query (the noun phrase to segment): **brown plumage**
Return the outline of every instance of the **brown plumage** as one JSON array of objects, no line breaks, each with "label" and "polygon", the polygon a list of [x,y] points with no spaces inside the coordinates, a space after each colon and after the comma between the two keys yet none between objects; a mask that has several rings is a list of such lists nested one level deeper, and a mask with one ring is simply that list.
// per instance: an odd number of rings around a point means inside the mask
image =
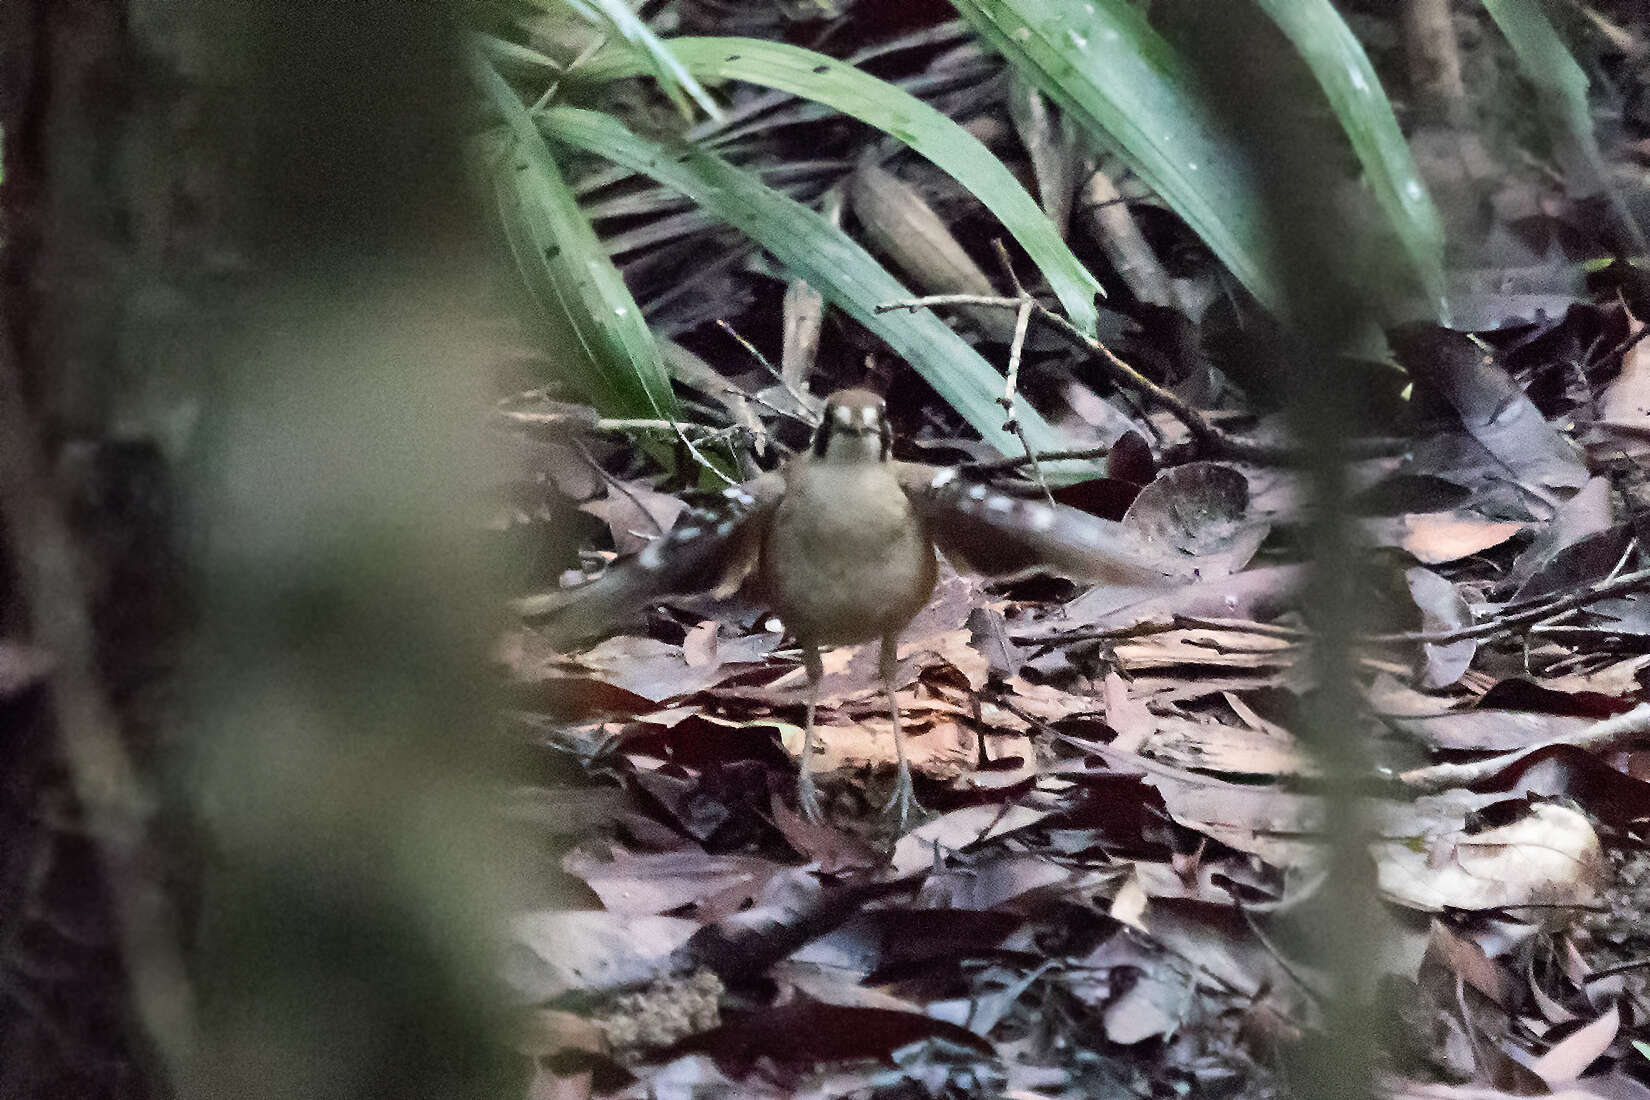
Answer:
[{"label": "brown plumage", "polygon": [[964,480],[955,470],[894,461],[883,398],[857,388],[832,394],[810,450],[785,466],[728,491],[724,513],[692,518],[663,539],[588,585],[549,597],[533,609],[560,643],[614,629],[626,615],[665,595],[701,590],[729,591],[748,579],[801,645],[809,685],[798,799],[804,814],[817,820],[820,811],[809,765],[814,746],[814,713],[823,672],[819,647],[881,641],[881,669],[895,731],[899,779],[890,807],[903,829],[916,809],[894,687],[897,636],[930,599],[936,576],[936,546],[955,566],[995,576],[1045,570],[1080,580],[1133,585],[1162,585],[1167,572],[1151,563],[1158,557],[1117,525],[1067,507],[1021,498]]}]

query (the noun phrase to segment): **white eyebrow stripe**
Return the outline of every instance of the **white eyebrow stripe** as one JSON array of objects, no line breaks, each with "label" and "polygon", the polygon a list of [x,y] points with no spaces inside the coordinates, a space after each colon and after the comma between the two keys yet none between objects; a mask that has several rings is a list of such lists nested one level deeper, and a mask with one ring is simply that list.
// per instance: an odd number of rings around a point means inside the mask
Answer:
[{"label": "white eyebrow stripe", "polygon": [[1045,532],[1052,529],[1055,525],[1057,516],[1053,510],[1046,506],[1038,505],[1029,510],[1027,519],[1030,526],[1034,531]]},{"label": "white eyebrow stripe", "polygon": [[948,484],[957,477],[957,470],[954,468],[944,468],[934,475],[930,483],[930,488],[935,489],[941,488]]},{"label": "white eyebrow stripe", "polygon": [[662,547],[660,542],[656,541],[649,544],[641,553],[637,559],[642,568],[652,571],[661,567],[663,563]]},{"label": "white eyebrow stripe", "polygon": [[833,415],[835,420],[845,427],[851,426],[854,420],[855,410],[846,406],[836,406]]},{"label": "white eyebrow stripe", "polygon": [[987,510],[996,513],[1010,513],[1014,508],[1016,503],[1013,499],[1003,496],[992,496],[986,503]]},{"label": "white eyebrow stripe", "polygon": [[973,500],[978,501],[983,500],[987,495],[987,490],[984,486],[976,485],[969,490],[968,497]]}]

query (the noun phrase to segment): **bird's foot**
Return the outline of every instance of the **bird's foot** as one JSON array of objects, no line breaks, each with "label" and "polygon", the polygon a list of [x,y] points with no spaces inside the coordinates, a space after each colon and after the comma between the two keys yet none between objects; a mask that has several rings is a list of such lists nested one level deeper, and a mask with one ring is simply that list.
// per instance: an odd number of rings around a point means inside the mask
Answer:
[{"label": "bird's foot", "polygon": [[925,812],[915,796],[914,786],[909,768],[902,763],[898,770],[895,788],[891,797],[885,807],[885,811],[899,833],[903,835],[914,823],[922,818]]},{"label": "bird's foot", "polygon": [[818,792],[812,775],[804,762],[798,778],[797,791],[798,805],[801,816],[810,823],[819,824],[823,822],[823,814],[820,806]]}]

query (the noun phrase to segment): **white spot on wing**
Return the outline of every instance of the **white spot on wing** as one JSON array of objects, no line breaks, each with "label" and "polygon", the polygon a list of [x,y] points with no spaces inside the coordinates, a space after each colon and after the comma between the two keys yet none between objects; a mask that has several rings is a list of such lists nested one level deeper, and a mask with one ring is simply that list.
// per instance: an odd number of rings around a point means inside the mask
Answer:
[{"label": "white spot on wing", "polygon": [[661,544],[657,542],[652,542],[641,553],[637,559],[642,568],[651,571],[659,569],[663,564],[663,556]]},{"label": "white spot on wing", "polygon": [[1029,510],[1027,521],[1032,530],[1039,532],[1045,532],[1051,530],[1056,524],[1056,515],[1053,510],[1045,506],[1036,506]]}]

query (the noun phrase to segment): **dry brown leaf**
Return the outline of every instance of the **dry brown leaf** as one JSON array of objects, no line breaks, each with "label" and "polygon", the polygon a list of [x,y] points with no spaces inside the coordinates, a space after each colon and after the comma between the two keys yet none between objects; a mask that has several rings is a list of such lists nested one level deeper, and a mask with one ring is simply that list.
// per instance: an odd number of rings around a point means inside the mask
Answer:
[{"label": "dry brown leaf", "polygon": [[[1593,452],[1607,462],[1624,454],[1634,459],[1650,454],[1650,341],[1639,340],[1626,355],[1618,375],[1604,390],[1598,400],[1598,421],[1588,426],[1583,438]],[[1638,335],[1643,327],[1643,322],[1630,316],[1629,335]]]},{"label": "dry brown leaf", "polygon": [[1414,737],[1429,747],[1457,751],[1504,751],[1540,742],[1566,730],[1584,728],[1591,720],[1494,708],[1463,709],[1467,699],[1421,692],[1385,675],[1378,676],[1365,694],[1372,712],[1390,726]]},{"label": "dry brown leaf", "polygon": [[1106,1037],[1113,1043],[1129,1045],[1174,1033],[1193,1006],[1195,993],[1192,983],[1174,969],[1159,967],[1141,974],[1124,993],[1108,1004],[1102,1015]]},{"label": "dry brown leaf", "polygon": [[628,483],[622,491],[612,487],[605,499],[586,502],[578,506],[580,510],[602,519],[607,523],[619,554],[638,553],[655,539],[670,531],[677,519],[687,506],[677,497],[657,492],[640,483]]},{"label": "dry brown leaf", "polygon": [[1157,726],[1140,750],[1143,755],[1180,767],[1224,773],[1273,776],[1318,774],[1317,767],[1286,731],[1240,727],[1205,718],[1165,716],[1157,718]]},{"label": "dry brown leaf", "polygon": [[1433,913],[1448,908],[1472,911],[1505,908],[1529,908],[1528,918],[1560,928],[1577,917],[1574,907],[1590,905],[1596,897],[1604,864],[1599,838],[1584,815],[1562,806],[1542,803],[1515,823],[1470,834],[1462,830],[1436,833],[1416,842],[1379,842],[1370,846],[1377,863],[1378,885],[1385,896],[1403,906]]},{"label": "dry brown leaf", "polygon": [[1197,667],[1257,669],[1291,663],[1297,656],[1297,645],[1288,640],[1242,631],[1201,628],[1184,628],[1119,642],[1112,650],[1120,666],[1127,671],[1160,669],[1187,666]]},{"label": "dry brown leaf", "polygon": [[1451,973],[1504,1009],[1510,1010],[1515,1006],[1509,975],[1498,963],[1490,959],[1477,943],[1458,935],[1440,920],[1434,919],[1430,924],[1427,954]]},{"label": "dry brown leaf", "polygon": [[898,839],[893,856],[891,871],[896,878],[924,870],[932,865],[937,850],[942,859],[948,852],[966,848],[976,843],[1033,825],[1049,817],[1055,811],[1021,806],[980,805],[967,807],[944,814]]},{"label": "dry brown leaf", "polygon": [[1573,1081],[1580,1077],[1593,1062],[1607,1051],[1619,1032],[1621,1021],[1619,1010],[1613,1005],[1596,1019],[1585,1025],[1562,1040],[1531,1064],[1530,1068],[1551,1086]]},{"label": "dry brown leaf", "polygon": [[597,911],[538,911],[521,914],[510,921],[509,944],[502,967],[502,977],[509,989],[526,1004],[546,1002],[573,990],[597,990],[645,982],[667,971],[671,954],[701,928],[700,922],[677,918]]},{"label": "dry brown leaf", "polygon": [[1103,685],[1103,696],[1105,703],[1105,719],[1116,735],[1112,742],[1113,747],[1121,751],[1138,752],[1155,729],[1156,719],[1142,699],[1131,692],[1130,683],[1114,672],[1108,672]]},{"label": "dry brown leaf", "polygon": [[718,623],[713,620],[706,620],[689,630],[682,644],[683,659],[689,668],[700,669],[706,668],[713,669],[719,664],[717,643],[718,635]]},{"label": "dry brown leaf", "polygon": [[1443,564],[1461,559],[1502,544],[1525,528],[1522,522],[1493,520],[1471,511],[1460,509],[1446,512],[1413,513],[1398,517],[1386,517],[1363,520],[1360,526],[1376,545],[1401,547],[1424,565]]},{"label": "dry brown leaf", "polygon": [[[1427,632],[1449,631],[1472,625],[1472,613],[1466,601],[1451,582],[1427,569],[1415,567],[1405,571],[1404,576],[1413,600],[1422,614],[1422,629]],[[1421,688],[1438,689],[1456,683],[1469,668],[1477,649],[1477,642],[1471,638],[1447,643],[1423,643],[1422,650]]]},{"label": "dry brown leaf", "polygon": [[609,911],[631,914],[656,914],[723,897],[733,890],[753,899],[773,876],[784,870],[783,865],[754,856],[733,854],[713,854],[694,848],[658,853],[634,853],[614,848],[606,859],[589,850],[577,849],[563,857],[563,869],[587,883]]},{"label": "dry brown leaf", "polygon": [[1134,868],[1120,886],[1108,910],[1110,916],[1121,923],[1142,931],[1146,930],[1143,919],[1148,901],[1148,895],[1141,882],[1138,868]]},{"label": "dry brown leaf", "polygon": [[[901,722],[909,764],[913,770],[943,781],[955,778],[971,768],[978,755],[978,737],[971,728],[930,708],[909,707],[901,700]],[[827,720],[823,709],[816,719],[816,747],[810,766],[816,775],[896,765],[897,755],[892,723],[887,717],[868,718],[849,725]],[[786,750],[799,757],[804,744],[800,728],[788,728],[781,734]]]}]

